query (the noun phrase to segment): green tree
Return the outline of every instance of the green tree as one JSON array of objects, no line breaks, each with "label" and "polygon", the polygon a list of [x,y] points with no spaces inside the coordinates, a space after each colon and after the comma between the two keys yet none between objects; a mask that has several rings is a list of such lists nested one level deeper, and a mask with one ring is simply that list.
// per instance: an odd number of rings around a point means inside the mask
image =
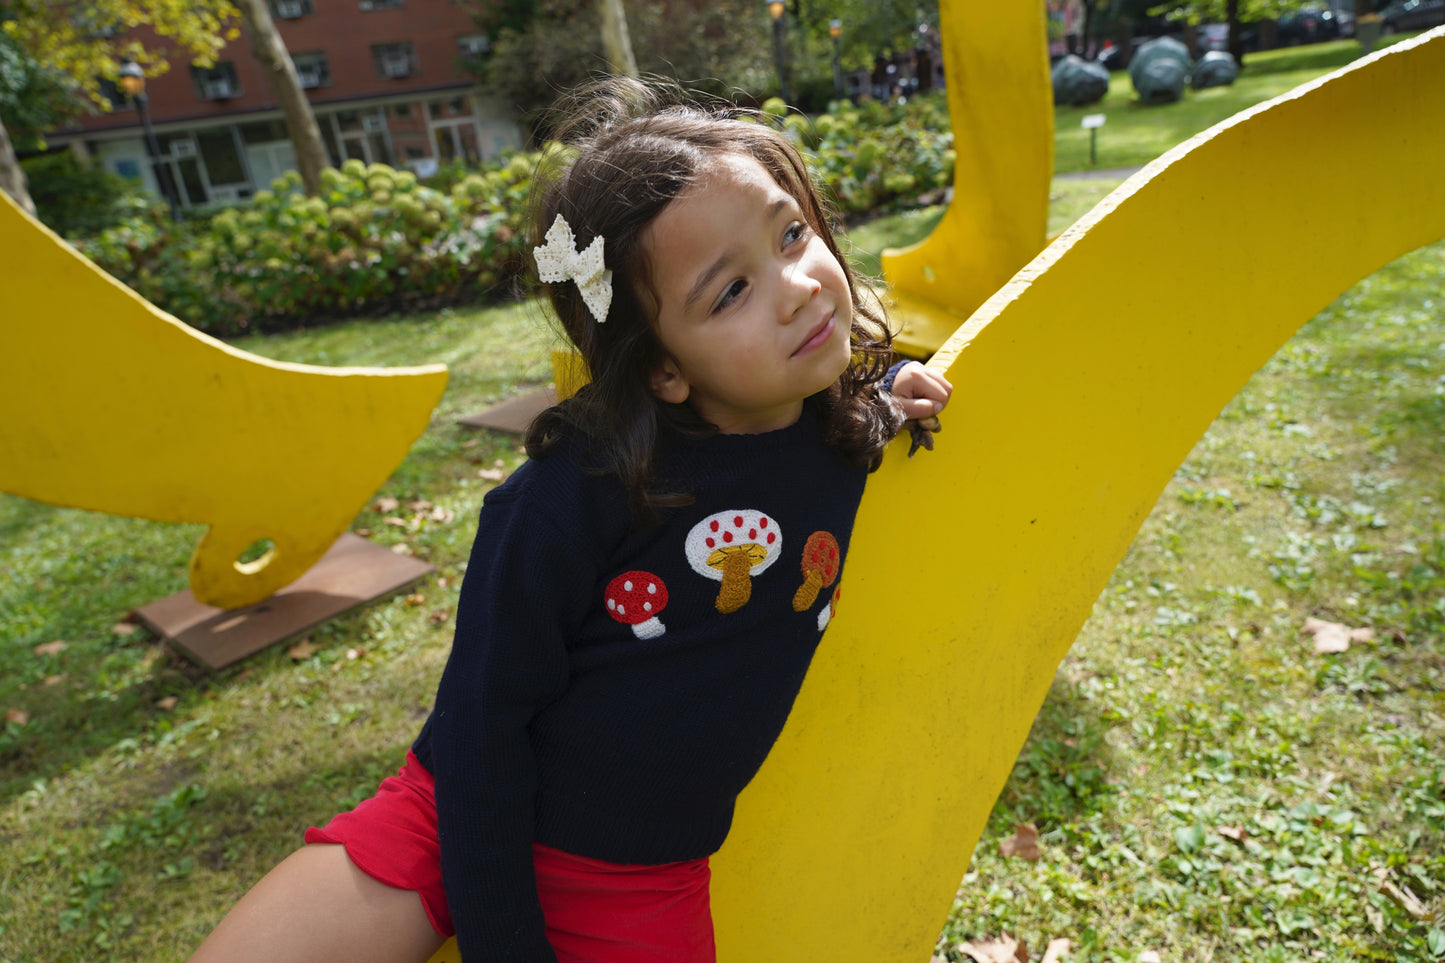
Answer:
[{"label": "green tree", "polygon": [[66,123],[78,111],[79,105],[66,88],[60,75],[43,67],[24,52],[9,35],[0,30],[0,121],[9,132],[18,151],[41,150],[44,146],[43,133]]},{"label": "green tree", "polygon": [[[476,23],[493,38],[491,54],[472,63],[483,83],[504,100],[515,105],[537,138],[546,136],[544,111],[560,93],[613,69],[604,44],[600,5],[594,0],[507,0],[475,9]],[[751,94],[760,91],[768,70],[766,10],[755,0],[679,0],[669,8],[653,0],[624,0],[625,17],[639,73],[664,76],[717,93],[741,91]]]},{"label": "green tree", "polygon": [[[64,77],[86,95],[99,110],[111,110],[111,102],[102,94],[101,80],[116,78],[123,60],[134,60],[152,77],[169,70],[168,50],[163,44],[144,45],[134,34],[139,27],[174,43],[198,65],[210,66],[221,48],[239,35],[236,26],[237,10],[229,0],[11,0],[11,17],[0,25],[7,37],[37,65]],[[0,125],[0,186],[28,210],[33,211],[23,170],[19,166],[7,131]]]},{"label": "green tree", "polygon": [[877,55],[911,50],[920,43],[919,27],[939,28],[938,0],[836,0],[826,3],[804,0],[794,0],[790,7],[791,20],[803,30],[805,49],[795,54],[795,59],[805,59],[802,73],[814,72],[831,76],[831,39],[828,33],[830,22],[835,18],[842,21],[842,33],[840,37],[840,60],[845,69],[871,68]]},{"label": "green tree", "polygon": [[252,51],[264,69],[278,102],[281,106],[295,154],[304,192],[309,196],[318,196],[322,190],[321,172],[330,163],[314,113],[297,76],[294,63],[272,19],[266,0],[236,0],[251,41]]},{"label": "green tree", "polygon": [[1193,26],[1203,23],[1225,22],[1228,26],[1229,41],[1229,51],[1242,66],[1244,60],[1244,51],[1240,27],[1242,23],[1275,18],[1298,6],[1297,0],[1183,0],[1158,6],[1157,11]]}]

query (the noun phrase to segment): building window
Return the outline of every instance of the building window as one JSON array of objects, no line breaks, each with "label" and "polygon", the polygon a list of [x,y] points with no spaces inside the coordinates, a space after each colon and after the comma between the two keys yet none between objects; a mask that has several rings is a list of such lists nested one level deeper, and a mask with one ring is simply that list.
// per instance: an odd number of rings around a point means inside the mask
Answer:
[{"label": "building window", "polygon": [[492,47],[489,35],[485,34],[474,34],[458,37],[458,44],[462,58],[466,60],[480,60],[491,54]]},{"label": "building window", "polygon": [[324,52],[294,54],[292,58],[300,84],[303,89],[311,89],[330,85],[331,81],[328,64]]},{"label": "building window", "polygon": [[223,61],[217,63],[209,69],[192,66],[191,71],[194,85],[200,100],[217,101],[229,100],[241,96],[242,90],[233,62]]},{"label": "building window", "polygon": [[375,68],[379,76],[390,79],[403,78],[418,73],[413,43],[406,41],[371,46]]},{"label": "building window", "polygon": [[365,10],[376,10],[404,6],[403,0],[360,0],[360,9]]},{"label": "building window", "polygon": [[296,19],[314,12],[311,0],[271,0],[271,11],[274,17],[280,19]]}]

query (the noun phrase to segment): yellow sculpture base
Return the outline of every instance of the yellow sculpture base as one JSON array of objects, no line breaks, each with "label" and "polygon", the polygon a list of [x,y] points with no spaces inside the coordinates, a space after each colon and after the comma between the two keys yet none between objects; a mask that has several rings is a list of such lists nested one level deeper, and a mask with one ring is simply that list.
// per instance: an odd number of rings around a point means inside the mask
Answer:
[{"label": "yellow sculpture base", "polygon": [[136,609],[136,615],[167,643],[203,667],[215,672],[308,630],[351,609],[400,591],[434,571],[431,565],[390,551],[349,532],[336,542],[313,567],[294,582],[268,598],[239,609],[225,610],[201,603],[188,590]]}]

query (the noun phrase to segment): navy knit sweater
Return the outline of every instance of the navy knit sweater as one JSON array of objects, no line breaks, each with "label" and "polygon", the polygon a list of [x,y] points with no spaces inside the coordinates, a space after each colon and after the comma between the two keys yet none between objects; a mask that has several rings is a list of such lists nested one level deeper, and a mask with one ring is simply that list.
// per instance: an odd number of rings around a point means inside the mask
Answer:
[{"label": "navy knit sweater", "polygon": [[615,478],[584,473],[579,446],[566,442],[543,459],[529,461],[486,497],[459,604],[455,642],[431,716],[413,747],[419,759],[435,776],[444,881],[462,952],[468,961],[554,961],[536,893],[531,846],[534,840],[572,854],[623,864],[656,864],[700,858],[718,850],[728,832],[736,798],[761,765],[783,726],[833,607],[837,579],[867,474],[824,446],[813,406],[794,426],[769,433],[674,441],[660,448],[655,477],[684,481],[696,504],[663,510],[661,523],[640,529],[630,519],[626,494]]}]

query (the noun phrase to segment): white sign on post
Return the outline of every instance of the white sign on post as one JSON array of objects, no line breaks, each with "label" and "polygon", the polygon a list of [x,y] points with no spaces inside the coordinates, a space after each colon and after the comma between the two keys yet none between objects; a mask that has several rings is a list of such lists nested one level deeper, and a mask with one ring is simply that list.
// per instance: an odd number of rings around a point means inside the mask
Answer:
[{"label": "white sign on post", "polygon": [[1082,129],[1096,129],[1104,126],[1106,121],[1106,115],[1100,113],[1086,115],[1082,118],[1081,125]]}]

